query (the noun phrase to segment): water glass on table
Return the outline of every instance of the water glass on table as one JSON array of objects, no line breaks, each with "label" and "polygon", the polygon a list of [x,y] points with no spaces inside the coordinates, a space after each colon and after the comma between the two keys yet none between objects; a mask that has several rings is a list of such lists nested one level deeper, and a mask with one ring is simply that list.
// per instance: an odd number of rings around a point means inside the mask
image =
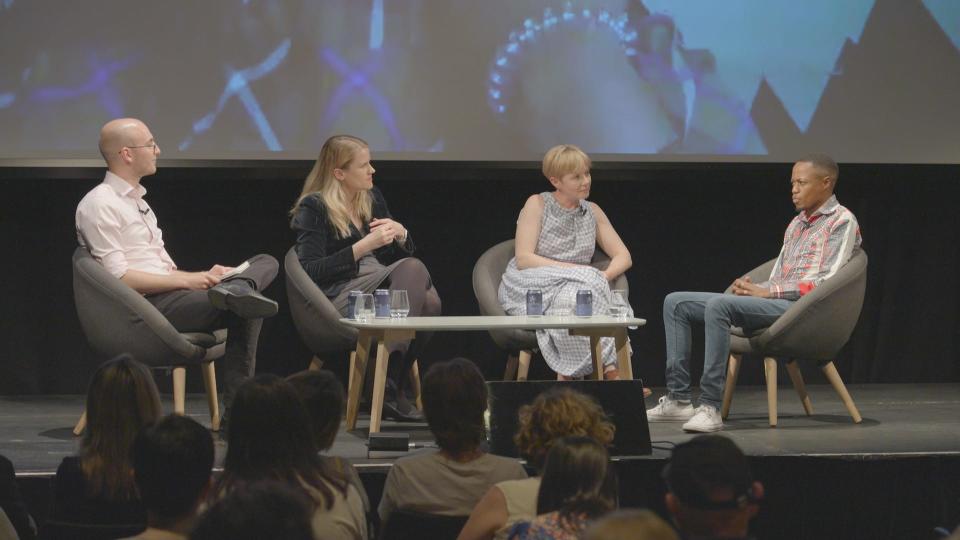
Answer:
[{"label": "water glass on table", "polygon": [[375,311],[374,295],[370,294],[361,294],[356,297],[356,301],[354,311],[354,319],[361,322],[368,322],[373,318]]},{"label": "water glass on table", "polygon": [[405,318],[408,316],[410,309],[407,290],[392,290],[390,298],[390,316],[393,318]]},{"label": "water glass on table", "polygon": [[621,319],[626,318],[629,311],[629,304],[627,298],[627,291],[622,289],[612,290],[611,300],[611,304],[608,309],[608,312],[611,317],[619,318]]}]

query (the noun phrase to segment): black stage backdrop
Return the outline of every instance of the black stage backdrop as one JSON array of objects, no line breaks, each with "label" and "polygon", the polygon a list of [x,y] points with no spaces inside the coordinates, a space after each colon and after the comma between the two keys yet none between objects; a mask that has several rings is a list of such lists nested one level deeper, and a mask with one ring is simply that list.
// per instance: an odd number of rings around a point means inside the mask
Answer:
[{"label": "black stage backdrop", "polygon": [[[794,214],[789,195],[790,164],[620,164],[597,164],[591,199],[605,210],[633,254],[634,266],[628,273],[631,304],[648,325],[632,332],[634,371],[651,385],[664,384],[664,349],[661,311],[664,295],[675,290],[722,290],[738,275],[778,253],[784,229]],[[960,167],[928,165],[842,165],[838,199],[858,216],[870,260],[867,295],[858,327],[836,363],[847,383],[960,381],[958,310],[960,303],[960,277],[957,270],[960,229],[956,204],[960,188]],[[5,255],[2,265],[5,289],[0,304],[0,394],[81,393],[98,361],[84,341],[73,306],[70,257],[75,246],[74,209],[81,196],[103,178],[100,168],[0,168],[0,243]],[[516,216],[526,196],[550,188],[534,164],[380,162],[375,181],[383,191],[396,218],[409,228],[442,296],[444,314],[477,314],[471,283],[472,265],[485,249],[513,235]],[[168,249],[183,270],[206,269],[214,263],[235,264],[255,253],[266,252],[281,260],[294,239],[285,217],[311,164],[303,162],[264,162],[164,168],[144,182],[150,203],[158,215]],[[311,355],[300,342],[286,308],[283,271],[266,293],[281,302],[280,314],[265,323],[260,344],[258,371],[286,374],[306,367]],[[485,333],[437,334],[422,359],[424,365],[459,354],[474,359],[492,380],[501,375],[505,358]],[[760,383],[760,368],[751,363],[741,376],[744,383]],[[803,367],[813,382],[821,381],[814,366]],[[343,361],[331,360],[328,367],[345,374]],[[533,376],[551,376],[538,361]],[[199,389],[199,374],[189,374],[191,389]],[[703,362],[693,361],[696,378]],[[168,377],[160,377],[161,387],[169,386]]]}]

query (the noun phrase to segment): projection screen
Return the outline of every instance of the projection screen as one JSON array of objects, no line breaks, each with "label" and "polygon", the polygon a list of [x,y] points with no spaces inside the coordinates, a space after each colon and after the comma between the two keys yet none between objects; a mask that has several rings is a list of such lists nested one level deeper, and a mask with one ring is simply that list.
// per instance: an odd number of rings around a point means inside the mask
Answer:
[{"label": "projection screen", "polygon": [[369,140],[376,158],[479,161],[538,160],[546,148],[563,141],[580,145],[600,160],[789,161],[810,151],[827,151],[843,162],[960,163],[960,2],[953,0],[247,0],[82,0],[0,0],[0,158],[96,158],[96,132],[107,119],[123,116],[141,117],[152,129],[166,159],[312,159],[327,136],[345,132]]}]

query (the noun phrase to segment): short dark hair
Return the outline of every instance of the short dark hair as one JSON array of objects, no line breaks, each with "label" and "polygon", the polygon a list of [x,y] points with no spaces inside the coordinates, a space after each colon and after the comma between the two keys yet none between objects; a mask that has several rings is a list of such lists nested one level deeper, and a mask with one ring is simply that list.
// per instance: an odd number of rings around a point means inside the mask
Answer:
[{"label": "short dark hair", "polygon": [[422,398],[425,417],[439,447],[448,452],[455,455],[476,449],[486,437],[484,414],[487,408],[488,393],[484,377],[473,362],[464,358],[456,358],[435,364],[429,369],[424,377],[422,387]]},{"label": "short dark hair", "polygon": [[286,540],[313,540],[311,521],[314,507],[305,493],[277,481],[260,481],[248,485],[243,489],[230,491],[212,505],[200,518],[190,536],[190,540],[258,540],[264,538],[282,538]]},{"label": "short dark hair", "polygon": [[[753,493],[753,481],[746,457],[733,441],[721,435],[702,435],[676,446],[662,476],[668,488],[685,506],[706,510],[723,510],[741,508],[756,500]],[[716,500],[714,494],[717,489],[729,489],[733,495],[727,500]]]},{"label": "short dark hair", "polygon": [[811,153],[798,160],[798,163],[810,163],[816,169],[825,176],[831,177],[835,187],[839,177],[839,167],[833,158],[826,154],[820,153]]},{"label": "short dark hair", "polygon": [[289,376],[287,380],[293,387],[305,405],[309,418],[314,440],[318,450],[328,450],[333,444],[340,426],[344,405],[344,387],[334,374],[327,370],[305,370]]},{"label": "short dark hair", "polygon": [[132,459],[136,483],[142,501],[147,509],[162,518],[177,518],[192,511],[209,482],[214,459],[214,442],[208,430],[192,419],[178,415],[171,415],[163,418],[155,424],[141,429],[134,442],[132,449]]},{"label": "short dark hair", "polygon": [[592,519],[611,511],[617,507],[618,489],[616,473],[610,464],[608,452],[602,444],[589,437],[578,436],[561,438],[554,442],[547,454],[537,501],[537,515],[557,511],[564,515],[583,513]]}]

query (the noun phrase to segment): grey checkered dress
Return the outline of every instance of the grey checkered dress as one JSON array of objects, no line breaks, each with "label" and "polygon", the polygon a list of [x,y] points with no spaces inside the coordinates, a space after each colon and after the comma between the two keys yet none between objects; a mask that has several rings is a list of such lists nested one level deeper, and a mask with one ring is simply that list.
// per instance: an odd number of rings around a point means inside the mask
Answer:
[{"label": "grey checkered dress", "polygon": [[[526,290],[539,288],[543,294],[544,309],[548,313],[559,310],[571,314],[575,306],[577,290],[588,289],[593,292],[593,313],[605,314],[612,301],[612,292],[607,281],[601,271],[589,266],[596,247],[596,221],[589,203],[582,200],[578,208],[568,209],[559,205],[550,191],[540,195],[545,202],[540,234],[535,251],[537,255],[559,261],[583,265],[573,268],[545,266],[519,270],[515,258],[511,259],[502,278],[499,290],[499,299],[508,315],[524,315],[526,310]],[[584,377],[593,371],[588,337],[570,336],[567,330],[537,330],[538,345],[547,364],[557,373],[570,377]],[[601,340],[603,351],[604,366],[616,365],[616,356],[613,338],[605,338]]]}]

